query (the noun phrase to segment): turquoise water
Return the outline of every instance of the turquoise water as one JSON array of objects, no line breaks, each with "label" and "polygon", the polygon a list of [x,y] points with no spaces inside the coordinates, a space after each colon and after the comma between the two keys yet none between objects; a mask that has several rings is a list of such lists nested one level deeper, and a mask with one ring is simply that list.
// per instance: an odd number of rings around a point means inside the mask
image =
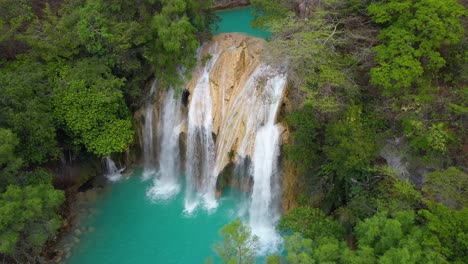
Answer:
[{"label": "turquoise water", "polygon": [[239,211],[239,202],[241,194],[234,191],[227,191],[219,201],[219,205],[216,211],[210,214],[202,210],[194,212],[192,216],[183,215],[183,203],[184,189],[173,199],[163,202],[155,203],[149,200],[145,194],[150,182],[141,180],[141,173],[137,172],[129,178],[113,184],[98,199],[92,206],[96,209],[96,214],[84,224],[94,228],[94,232],[86,232],[80,237],[80,241],[73,249],[71,257],[67,263],[73,264],[158,263],[176,264],[203,263],[206,258],[215,255],[212,249],[212,244],[220,239],[218,231],[222,226],[236,218]]},{"label": "turquoise water", "polygon": [[[86,210],[96,212],[93,216],[81,222],[82,231],[92,226],[93,232],[84,232],[79,237],[79,242],[73,247],[71,257],[65,262],[71,264],[133,264],[146,263],[179,264],[204,263],[205,258],[215,255],[212,249],[212,244],[221,239],[218,234],[218,230],[224,225],[232,221],[242,210],[241,206],[245,205],[245,196],[233,190],[224,191],[222,198],[218,200],[219,205],[215,212],[209,213],[203,210],[199,210],[188,216],[183,213],[184,207],[184,189],[175,197],[167,201],[155,203],[146,197],[146,191],[151,185],[150,181],[142,182],[141,177],[141,171],[137,171],[129,178],[107,186],[96,202],[92,203]],[[268,32],[253,29],[250,25],[252,19],[251,8],[240,8],[217,12],[222,19],[215,34],[231,32],[241,32],[252,36],[264,38],[271,37]],[[258,263],[263,262],[263,258],[259,256]],[[218,264],[219,259],[215,259]]]},{"label": "turquoise water", "polygon": [[213,27],[214,33],[215,34],[234,32],[238,32],[247,34],[255,37],[264,38],[268,38],[272,35],[268,32],[264,31],[255,29],[250,26],[250,24],[253,18],[251,13],[252,9],[249,7],[244,8],[240,8],[221,11],[217,12],[217,14],[222,20],[217,24],[219,28]]}]

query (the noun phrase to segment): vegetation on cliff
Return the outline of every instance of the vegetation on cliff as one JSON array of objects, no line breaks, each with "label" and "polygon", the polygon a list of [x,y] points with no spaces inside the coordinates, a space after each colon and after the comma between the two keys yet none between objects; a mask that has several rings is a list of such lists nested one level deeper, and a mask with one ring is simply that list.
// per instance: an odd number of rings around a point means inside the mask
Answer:
[{"label": "vegetation on cliff", "polygon": [[0,2],[0,209],[0,254],[4,262],[32,263],[40,260],[39,255],[44,244],[62,226],[57,211],[64,199],[63,192],[53,189],[51,177],[40,168],[57,162],[62,156],[78,155],[100,158],[111,154],[124,152],[133,141],[134,134],[130,112],[140,105],[144,87],[148,80],[154,77],[165,83],[175,83],[178,77],[177,66],[184,65],[189,68],[196,62],[196,51],[202,41],[210,37],[210,25],[215,17],[210,9],[211,1],[179,0],[112,1],[96,0],[68,0],[60,1],[6,0]]},{"label": "vegetation on cliff", "polygon": [[[252,25],[270,30],[273,34],[264,58],[274,63],[287,61],[289,65],[290,87],[295,108],[286,120],[292,132],[292,139],[285,148],[287,161],[298,169],[301,188],[296,198],[300,206],[283,215],[279,228],[284,236],[285,255],[268,256],[266,263],[467,263],[468,210],[465,198],[468,178],[466,171],[467,92],[466,87],[466,42],[464,31],[466,8],[456,1],[410,0],[349,1],[339,0],[312,1],[269,0],[251,0],[256,18]],[[396,151],[388,151],[392,146]]]},{"label": "vegetation on cliff", "polygon": [[[300,185],[296,199],[300,205],[284,215],[278,228],[284,236],[286,254],[268,256],[266,263],[468,263],[467,154],[468,109],[466,40],[465,36],[466,8],[455,0],[252,0],[256,26],[272,33],[264,58],[270,63],[287,62],[289,66],[289,91],[294,99],[292,112],[285,118],[292,136],[285,150],[287,162],[297,168]],[[178,81],[178,67],[183,64],[188,68],[194,65],[196,50],[202,41],[211,38],[210,25],[215,19],[210,0],[152,0],[136,1],[114,0],[1,0],[0,5],[0,186],[0,258],[7,263],[32,263],[42,261],[41,253],[47,241],[53,237],[62,224],[58,211],[65,198],[63,192],[54,188],[52,176],[44,170],[68,153],[99,157],[125,151],[133,140],[131,114],[141,103],[145,83],[154,76],[167,85]],[[253,263],[258,241],[239,219],[221,229],[223,240],[214,250],[228,263]]]}]

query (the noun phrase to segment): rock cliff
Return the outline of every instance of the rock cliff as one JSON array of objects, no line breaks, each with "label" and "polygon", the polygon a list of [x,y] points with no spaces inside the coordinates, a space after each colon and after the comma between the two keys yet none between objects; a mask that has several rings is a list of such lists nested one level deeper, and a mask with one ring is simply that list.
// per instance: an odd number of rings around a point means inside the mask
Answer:
[{"label": "rock cliff", "polygon": [[[200,54],[201,58],[215,57],[216,61],[212,68],[209,76],[213,121],[213,132],[216,136],[216,162],[214,173],[219,174],[229,162],[252,156],[258,116],[251,114],[259,111],[261,104],[259,98],[263,92],[255,86],[262,77],[261,63],[260,58],[265,42],[264,40],[234,33],[218,35],[209,43],[204,46]],[[191,80],[187,86],[187,90],[192,93],[200,76],[200,71],[195,70]]]},{"label": "rock cliff", "polygon": [[[287,89],[277,98],[268,98],[268,82],[275,82],[275,76],[284,76],[284,70],[266,65],[260,61],[265,44],[265,40],[236,33],[226,33],[214,37],[210,42],[206,43],[200,48],[197,66],[192,72],[190,81],[186,83],[183,101],[185,106],[190,106],[196,88],[202,78],[207,78],[206,65],[210,65],[208,78],[211,109],[212,129],[215,157],[213,174],[218,175],[227,170],[234,170],[237,164],[243,164],[245,159],[252,159],[255,147],[255,139],[257,131],[265,122],[263,115],[265,107],[271,104],[271,100],[280,100],[280,109],[277,113],[276,119],[279,123],[292,108]],[[136,144],[143,150],[143,130],[148,103],[153,103],[153,133],[157,136],[159,112],[161,108],[161,100],[166,92],[162,87],[157,89],[154,98],[150,98],[144,107],[133,115],[136,126]],[[283,162],[283,170],[281,182],[284,187],[283,210],[286,211],[295,206],[295,199],[297,184],[295,170]],[[288,143],[290,139],[289,129],[285,124],[281,124],[280,137],[282,144]],[[180,135],[182,143],[180,153],[186,153],[185,145],[188,127],[184,126]],[[183,109],[185,121],[187,119],[187,109]],[[238,186],[245,190],[249,190],[248,186]]]},{"label": "rock cliff", "polygon": [[214,4],[213,8],[217,10],[223,9],[227,9],[236,7],[245,6],[250,4],[250,1],[248,0],[214,0]]}]

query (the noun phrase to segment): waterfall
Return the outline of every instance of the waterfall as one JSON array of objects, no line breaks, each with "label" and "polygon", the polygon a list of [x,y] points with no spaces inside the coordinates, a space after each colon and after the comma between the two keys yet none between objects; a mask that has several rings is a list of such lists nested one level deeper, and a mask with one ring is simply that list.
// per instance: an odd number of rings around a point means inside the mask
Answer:
[{"label": "waterfall", "polygon": [[[185,212],[189,214],[194,211],[202,200],[205,208],[209,210],[216,208],[217,204],[215,197],[216,176],[213,172],[213,168],[215,156],[214,149],[214,143],[212,133],[213,127],[212,106],[209,75],[219,55],[212,52],[213,56],[201,69],[199,77],[193,92],[189,107],[188,116],[187,147],[187,151],[185,168],[186,178]],[[216,45],[212,48],[216,51]]]},{"label": "waterfall", "polygon": [[143,143],[144,165],[143,178],[148,179],[156,173],[155,165],[155,156],[154,143],[153,136],[154,138],[153,127],[154,103],[153,101],[155,97],[156,93],[157,84],[157,80],[155,79],[151,87],[149,97],[150,99],[146,106],[144,119],[143,138]]},{"label": "waterfall", "polygon": [[[255,134],[257,120],[259,111],[258,102],[256,94],[257,80],[261,77],[264,72],[264,67],[259,65],[250,76],[240,92],[229,105],[222,122],[216,144],[216,148],[217,152],[215,165],[214,174],[218,175],[229,161],[229,154],[237,140],[241,140],[241,146],[235,154],[240,157],[245,157],[250,144],[252,145]],[[243,138],[239,139],[237,137],[237,131],[245,128]],[[224,88],[223,90],[223,99],[224,97]],[[223,112],[225,107],[223,103]]]},{"label": "waterfall", "polygon": [[[280,152],[279,148],[280,142],[280,128],[278,124],[275,124],[276,116],[281,99],[282,94],[286,81],[286,75],[277,73],[274,77],[267,79],[265,84],[262,98],[263,104],[261,113],[263,116],[263,125],[257,131],[255,139],[255,143],[252,166],[253,181],[254,181],[249,212],[249,221],[253,234],[258,235],[261,248],[264,252],[276,250],[277,246],[281,242],[281,238],[275,229],[276,222],[279,218],[278,205],[278,199],[280,194],[280,190],[278,182],[278,161]],[[270,67],[266,67],[266,72],[275,72]]]},{"label": "waterfall", "polygon": [[[200,207],[210,211],[217,207],[216,192],[217,177],[230,163],[234,163],[234,173],[238,184],[246,193],[244,210],[239,214],[247,219],[253,233],[259,237],[261,248],[266,252],[277,249],[281,239],[274,229],[279,216],[280,187],[279,183],[280,171],[280,125],[275,123],[286,81],[284,70],[260,63],[256,49],[250,49],[243,40],[237,42],[228,35],[216,42],[205,45],[199,50],[198,65],[193,73],[194,78],[186,84],[190,95],[188,102],[187,116],[183,118],[181,101],[174,98],[174,90],[169,90],[166,95],[158,100],[160,104],[154,110],[152,103],[146,105],[144,133],[145,176],[155,175],[153,182],[146,194],[153,199],[167,199],[180,191],[179,175],[185,172],[185,187],[184,212],[190,214]],[[179,140],[181,131],[186,125],[185,164],[180,165]],[[153,116],[158,116],[157,129],[157,143],[153,136]],[[153,83],[151,95],[154,96],[157,83]]]},{"label": "waterfall", "polygon": [[181,102],[180,98],[175,98],[173,89],[170,89],[167,93],[165,97],[159,113],[160,113],[158,123],[158,144],[159,170],[154,180],[153,185],[148,191],[147,195],[154,200],[163,199],[167,199],[178,193],[180,188],[178,180],[180,173],[179,136],[182,124]]},{"label": "waterfall", "polygon": [[110,181],[115,182],[121,179],[122,175],[121,173],[125,170],[125,167],[121,168],[123,169],[118,169],[116,165],[112,159],[108,156],[107,156],[105,160],[105,177]]}]

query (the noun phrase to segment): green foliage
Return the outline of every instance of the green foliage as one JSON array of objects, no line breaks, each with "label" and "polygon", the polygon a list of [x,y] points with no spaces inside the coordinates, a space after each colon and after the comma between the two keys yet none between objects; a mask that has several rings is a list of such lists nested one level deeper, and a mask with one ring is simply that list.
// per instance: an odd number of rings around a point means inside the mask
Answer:
[{"label": "green foliage", "polygon": [[123,85],[124,80],[118,78],[113,76],[109,68],[95,59],[86,59],[78,62],[69,69],[64,68],[62,72],[62,77],[54,94],[55,116],[65,127],[77,144],[82,144],[91,152],[101,156],[109,155],[114,152],[121,152],[127,149],[127,145],[133,140],[133,131],[130,116],[125,107],[124,108],[123,96],[120,89]]},{"label": "green foliage", "polygon": [[312,264],[316,262],[312,258],[313,249],[312,246],[312,240],[304,238],[298,233],[294,233],[293,235],[285,238],[285,248],[288,253],[286,257],[287,263],[296,264],[304,264],[308,263]]},{"label": "green foliage", "polygon": [[3,51],[0,55],[0,60],[3,58],[13,58],[17,53],[21,53],[22,49],[21,45],[18,42],[17,34],[23,32],[27,26],[33,19],[32,0],[2,0],[0,3],[0,49]]},{"label": "green foliage", "polygon": [[61,220],[56,211],[64,200],[64,192],[55,190],[49,182],[35,185],[30,185],[23,187],[10,185],[4,193],[0,194],[0,253],[25,258],[29,260],[32,258],[28,254],[34,255],[40,252],[45,242],[52,236],[53,236],[61,224]]},{"label": "green foliage", "polygon": [[394,214],[393,218],[389,218],[386,212],[382,212],[358,224],[355,229],[359,245],[358,254],[360,250],[368,250],[373,247],[375,255],[379,258],[379,263],[446,263],[445,258],[437,251],[435,251],[430,242],[432,238],[424,229],[415,225],[416,214],[412,211],[402,211]]},{"label": "green foliage", "polygon": [[405,119],[403,122],[404,132],[406,136],[410,139],[410,144],[413,149],[417,151],[423,151],[429,153],[446,153],[448,149],[448,145],[451,137],[444,123],[434,123],[428,128],[425,127],[422,121],[413,119]]},{"label": "green foliage", "polygon": [[60,16],[50,8],[50,7],[47,3],[44,12],[44,18],[40,19],[36,18],[28,28],[26,32],[22,37],[27,44],[31,47],[31,55],[42,58],[46,61],[52,61],[58,59],[63,60],[70,59],[81,51],[79,49],[80,43],[78,40],[77,32],[74,27],[78,19],[78,15],[74,14]]},{"label": "green foliage", "polygon": [[0,101],[0,126],[6,127],[10,129],[17,135],[20,140],[21,148],[18,148],[18,155],[28,164],[39,164],[57,156],[57,150],[56,131],[54,121],[52,117],[52,106],[50,101],[51,85],[48,79],[50,72],[46,66],[33,60],[24,57],[0,69],[0,94],[2,94]]},{"label": "green foliage", "polygon": [[324,151],[332,163],[334,168],[340,177],[348,177],[359,171],[369,167],[371,161],[375,158],[377,150],[375,131],[370,130],[373,129],[365,123],[362,112],[361,107],[357,106],[350,106],[343,118],[334,124],[330,125],[327,129],[327,141],[324,147]]},{"label": "green foliage", "polygon": [[88,56],[99,58],[109,66],[117,76],[126,78],[124,93],[131,100],[138,100],[145,81],[155,72],[160,81],[170,83],[175,83],[179,77],[175,70],[182,65],[188,68],[194,65],[196,49],[200,45],[199,40],[208,36],[209,25],[214,19],[214,15],[210,8],[211,2],[207,0],[199,1],[190,0],[129,2],[115,1],[91,0],[85,1],[68,2],[56,13],[47,4],[44,18],[38,19],[30,26],[24,39],[27,43],[33,47],[32,53],[48,61],[78,59]]},{"label": "green foliage", "polygon": [[[455,165],[463,166],[466,154],[463,148],[463,140],[466,136],[466,86],[466,62],[462,19],[467,11],[455,0],[396,0],[366,1],[356,0],[295,1],[284,0],[274,1],[254,0],[252,4],[255,14],[254,26],[270,29],[273,35],[267,48],[266,61],[272,63],[289,63],[289,90],[294,112],[287,117],[292,139],[286,150],[288,166],[299,167],[299,184],[315,205],[333,213],[343,226],[336,223],[330,227],[326,215],[315,209],[299,207],[282,217],[280,231],[300,233],[285,238],[286,256],[271,256],[266,263],[431,263],[466,263],[466,242],[466,214],[465,205],[466,173],[455,168],[443,169]],[[379,156],[379,143],[402,137],[402,143],[411,170],[423,163],[442,170],[427,174],[425,179],[419,179],[414,175],[408,179],[396,174],[390,166],[392,162]],[[340,235],[333,235],[334,226],[341,230],[346,227],[349,248]],[[433,205],[426,200],[436,201],[462,211],[453,211],[442,205]],[[308,8],[305,14],[297,7],[302,4]],[[423,184],[422,192],[412,180]],[[430,208],[421,210],[426,203]]]},{"label": "green foliage", "polygon": [[214,245],[214,249],[218,256],[222,258],[224,264],[244,264],[255,263],[255,259],[258,249],[258,237],[252,236],[250,228],[238,218],[237,219],[221,228],[219,232],[223,238],[223,242],[218,242]]},{"label": "green foliage", "polygon": [[452,210],[440,204],[429,202],[427,210],[422,210],[419,212],[426,221],[427,228],[434,236],[431,241],[431,245],[444,255],[449,261],[453,261],[455,263],[466,263],[468,260],[468,254],[466,250],[468,247],[468,209],[464,208],[461,210]]},{"label": "green foliage", "polygon": [[0,128],[0,192],[4,190],[7,185],[14,182],[16,174],[21,167],[23,162],[22,160],[16,156],[16,149],[19,143],[19,140],[16,135],[9,130],[8,129]]},{"label": "green foliage", "polygon": [[254,19],[251,26],[258,28],[268,28],[269,22],[282,19],[288,15],[291,5],[291,1],[277,0],[252,0],[251,5],[253,12]]},{"label": "green foliage", "polygon": [[[313,113],[317,120],[322,122],[330,119],[339,114],[345,108],[347,103],[358,94],[358,87],[354,78],[360,78],[356,71],[356,65],[366,58],[361,55],[357,56],[344,50],[351,50],[350,36],[362,34],[362,32],[353,32],[352,27],[346,28],[342,26],[347,24],[345,14],[348,10],[346,1],[325,0],[317,2],[305,1],[301,3],[307,6],[309,17],[296,17],[299,3],[288,0],[279,0],[271,1],[259,0],[252,2],[255,17],[254,25],[269,29],[273,36],[268,46],[268,51],[266,55],[266,60],[272,63],[288,63],[288,76],[291,86],[290,90],[298,90],[304,99],[297,102],[297,109],[306,104],[313,109]],[[366,31],[367,27],[360,26],[360,31]]]},{"label": "green foliage", "polygon": [[[205,14],[206,11],[200,10],[201,7],[206,6],[208,1],[201,1],[197,3],[197,1],[175,0],[162,0],[163,6],[159,13],[155,14],[152,18],[150,23],[151,33],[156,39],[146,45],[143,55],[156,70],[164,73],[161,77],[163,82],[173,83],[178,77],[176,70],[181,64],[188,68],[193,67],[196,61],[195,54],[200,43],[197,34],[197,30],[205,31],[209,24],[212,20],[212,16],[209,12]],[[195,15],[192,17],[188,16],[191,14]],[[203,19],[203,15],[208,16]]]},{"label": "green foliage", "polygon": [[289,232],[291,231],[300,233],[303,236],[314,241],[318,240],[323,237],[328,237],[340,239],[343,234],[343,229],[337,221],[330,217],[325,215],[320,209],[308,207],[296,207],[281,218],[278,228],[284,232]]},{"label": "green foliage", "polygon": [[303,108],[296,111],[287,116],[287,122],[292,131],[292,144],[287,145],[285,149],[289,160],[295,163],[304,172],[310,171],[317,165],[319,148],[317,140],[319,124],[314,117],[314,108],[306,104]]},{"label": "green foliage", "polygon": [[468,206],[468,196],[467,192],[468,188],[468,175],[464,172],[454,167],[451,167],[444,171],[437,171],[426,174],[426,180],[423,185],[422,189],[426,198],[435,202],[439,202],[451,208],[458,209],[464,208]]},{"label": "green foliage", "polygon": [[32,16],[33,16],[32,11],[31,1],[29,0],[11,1],[13,0],[4,0],[0,2],[2,13],[0,24],[0,29],[2,33],[0,37],[0,43],[15,34],[16,31],[24,27],[25,23],[31,20]]},{"label": "green foliage", "polygon": [[406,93],[406,89],[415,84],[424,84],[424,74],[432,78],[431,74],[435,73],[447,63],[439,51],[442,44],[448,45],[458,43],[463,36],[463,28],[460,19],[465,12],[463,7],[454,0],[441,1],[435,0],[403,0],[388,0],[371,4],[368,9],[375,22],[385,25],[378,36],[381,44],[375,47],[377,66],[371,70],[372,83],[382,87],[387,95]]},{"label": "green foliage", "polygon": [[391,167],[384,166],[379,168],[375,176],[371,178],[374,182],[371,188],[364,188],[353,194],[351,198],[348,202],[345,207],[340,208],[337,212],[339,216],[340,222],[350,230],[357,224],[358,220],[363,220],[372,216],[378,212],[382,211],[386,211],[392,214],[402,210],[413,210],[422,208],[422,196],[419,190],[407,179],[399,179]]},{"label": "green foliage", "polygon": [[[329,203],[333,206],[340,206],[350,198],[364,188],[368,190],[371,188],[374,181],[372,178],[375,173],[372,163],[377,154],[376,133],[373,127],[372,123],[367,122],[359,106],[350,106],[348,110],[340,120],[327,126],[325,143],[323,147],[323,151],[326,156],[328,162],[321,166],[321,171],[322,177],[327,181],[329,185],[327,192]],[[340,193],[341,197],[335,194]]]},{"label": "green foliage", "polygon": [[331,263],[347,263],[345,262],[341,262],[342,254],[346,247],[345,243],[334,238],[328,237],[323,237],[314,242],[310,239],[304,238],[298,233],[294,233],[294,234],[285,238],[285,248],[287,255],[283,258],[277,256],[277,262],[280,263],[284,258],[284,263],[297,264]]},{"label": "green foliage", "polygon": [[342,254],[342,263],[356,264],[360,264],[377,263],[376,258],[374,253],[374,249],[366,246],[362,246],[357,250],[353,250],[349,248],[345,248]]}]

